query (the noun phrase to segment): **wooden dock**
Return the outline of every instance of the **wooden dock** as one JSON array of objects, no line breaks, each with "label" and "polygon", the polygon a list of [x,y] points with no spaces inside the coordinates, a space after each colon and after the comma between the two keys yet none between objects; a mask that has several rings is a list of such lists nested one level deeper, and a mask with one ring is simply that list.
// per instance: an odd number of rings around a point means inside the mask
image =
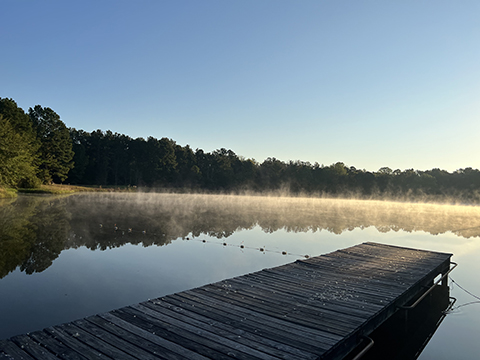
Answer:
[{"label": "wooden dock", "polygon": [[232,359],[341,359],[363,343],[367,336],[402,306],[409,305],[418,298],[439,274],[445,274],[450,268],[451,254],[425,251],[371,243],[365,243],[328,254],[253,273],[122,308],[83,319],[0,341],[0,359]]}]

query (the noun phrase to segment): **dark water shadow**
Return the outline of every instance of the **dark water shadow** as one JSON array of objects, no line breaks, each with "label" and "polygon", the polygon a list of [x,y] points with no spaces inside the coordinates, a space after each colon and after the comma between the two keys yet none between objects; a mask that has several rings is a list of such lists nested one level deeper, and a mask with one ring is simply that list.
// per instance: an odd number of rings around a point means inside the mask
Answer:
[{"label": "dark water shadow", "polygon": [[[401,309],[368,336],[374,341],[373,347],[368,350],[361,358],[363,360],[375,360],[379,359],[400,360],[413,360],[418,358],[446,316],[445,311],[451,305],[450,290],[447,285],[436,286],[432,292],[413,309],[407,310]],[[367,339],[365,342],[356,349],[348,356],[343,360],[351,360],[367,345]]]}]

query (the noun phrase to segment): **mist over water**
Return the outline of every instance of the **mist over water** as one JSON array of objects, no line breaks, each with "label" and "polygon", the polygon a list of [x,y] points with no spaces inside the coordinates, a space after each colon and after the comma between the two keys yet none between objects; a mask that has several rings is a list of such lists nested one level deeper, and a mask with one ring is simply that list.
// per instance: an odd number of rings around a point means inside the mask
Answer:
[{"label": "mist over water", "polygon": [[[391,202],[389,201],[333,199],[290,197],[218,195],[146,194],[114,194],[101,195],[82,195],[65,199],[68,204],[72,204],[72,214],[76,231],[88,230],[94,233],[98,224],[93,223],[93,219],[105,226],[116,224],[119,228],[161,232],[169,239],[174,239],[192,234],[194,236],[207,235],[220,237],[229,237],[234,232],[260,226],[265,233],[283,230],[296,232],[319,231],[324,230],[337,234],[357,228],[375,227],[379,232],[398,231],[423,231],[432,234],[451,232],[460,237],[468,238],[480,236],[480,207],[470,206]],[[95,228],[91,230],[91,222]],[[79,229],[77,223],[82,225]]]},{"label": "mist over water", "polygon": [[[453,253],[453,259],[461,265],[451,275],[473,293],[480,294],[480,287],[475,277],[480,271],[478,260],[480,253],[480,207],[472,206],[412,203],[372,200],[358,200],[297,197],[132,193],[96,193],[63,197],[41,196],[20,196],[17,200],[0,201],[0,294],[2,301],[0,312],[0,339],[123,306],[251,272],[292,262],[307,255],[314,256],[368,241]],[[426,359],[451,351],[444,348],[453,338],[458,346],[466,347],[465,355],[480,350],[466,329],[480,330],[480,319],[474,306],[462,308],[448,317],[421,358]],[[454,286],[459,303],[471,301],[470,297]],[[450,357],[461,359],[457,350]]]}]

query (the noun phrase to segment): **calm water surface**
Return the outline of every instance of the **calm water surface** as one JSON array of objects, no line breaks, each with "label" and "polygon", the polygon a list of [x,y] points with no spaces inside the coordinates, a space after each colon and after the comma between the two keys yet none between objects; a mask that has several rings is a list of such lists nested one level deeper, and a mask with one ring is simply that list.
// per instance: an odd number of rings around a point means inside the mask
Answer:
[{"label": "calm water surface", "polygon": [[[316,256],[367,241],[453,253],[453,260],[460,266],[450,275],[457,283],[475,295],[480,296],[480,211],[479,207],[369,201],[233,196],[152,194],[95,194],[64,197],[20,196],[17,200],[0,201],[0,339],[61,323],[239,275],[292,262],[307,255]],[[480,306],[479,301],[450,281],[451,295],[457,298],[456,306],[476,301],[471,305],[460,307],[447,316],[421,355],[419,359],[475,359],[480,353]]]}]

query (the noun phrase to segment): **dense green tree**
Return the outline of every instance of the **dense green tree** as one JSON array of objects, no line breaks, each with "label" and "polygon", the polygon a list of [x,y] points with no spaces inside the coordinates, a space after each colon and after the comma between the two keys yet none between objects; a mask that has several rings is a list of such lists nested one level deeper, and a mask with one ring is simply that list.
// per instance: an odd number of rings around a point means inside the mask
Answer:
[{"label": "dense green tree", "polygon": [[288,181],[290,185],[290,190],[294,193],[307,192],[311,192],[313,189],[313,173],[311,164],[309,162],[297,161],[290,161],[287,168],[286,174]]},{"label": "dense green tree", "polygon": [[39,145],[29,117],[12,99],[0,98],[0,185],[15,187],[33,187],[37,186],[39,182],[37,178],[38,151]]},{"label": "dense green tree", "polygon": [[122,134],[114,133],[116,134],[110,135],[110,152],[112,156],[112,159],[110,163],[110,168],[109,183],[110,183],[116,186],[121,185],[128,185],[128,182],[130,170],[129,145],[131,140],[129,137]]},{"label": "dense green tree", "polygon": [[91,135],[83,130],[78,130],[71,128],[69,130],[72,143],[72,149],[74,153],[73,162],[74,162],[74,166],[70,171],[68,175],[67,182],[75,184],[86,184],[85,179],[85,175],[89,160],[87,153],[86,139]]},{"label": "dense green tree", "polygon": [[231,150],[227,150],[224,148],[212,152],[212,159],[211,164],[212,172],[211,174],[214,180],[214,188],[223,190],[230,189],[235,185],[236,180],[233,165],[238,158],[235,153]]},{"label": "dense green tree", "polygon": [[157,175],[155,179],[151,182],[154,184],[157,183],[165,186],[172,183],[174,180],[177,169],[177,163],[175,151],[175,141],[167,138],[162,138],[159,140],[149,137],[147,142],[151,142],[153,145],[155,150],[154,151],[155,155],[154,164]]},{"label": "dense green tree", "polygon": [[0,185],[4,185],[10,187],[35,187],[38,181],[36,177],[36,167],[34,163],[35,157],[32,151],[36,148],[31,143],[31,138],[23,133],[17,131],[8,120],[4,119],[0,114]]},{"label": "dense green tree", "polygon": [[25,113],[23,109],[19,107],[13,99],[4,98],[0,98],[0,113],[4,118],[8,120],[13,128],[19,133],[29,138],[29,140],[33,140],[36,138],[36,134],[29,116]]},{"label": "dense green tree", "polygon": [[201,149],[196,149],[195,154],[195,160],[197,165],[199,169],[200,181],[201,187],[208,189],[210,189],[214,183],[211,160],[212,156],[208,153],[206,153]]},{"label": "dense green tree", "polygon": [[326,180],[327,185],[326,190],[329,193],[340,193],[349,190],[345,187],[348,182],[348,169],[343,162],[338,162],[325,168],[327,181]]},{"label": "dense green tree", "polygon": [[235,174],[240,190],[258,190],[257,181],[258,172],[259,164],[253,159],[246,159],[242,157],[238,157],[233,165]]},{"label": "dense green tree", "polygon": [[268,157],[260,166],[259,173],[259,177],[260,187],[264,189],[272,190],[276,190],[280,188],[285,182],[284,174],[287,168],[287,164],[273,157]]},{"label": "dense green tree", "polygon": [[175,171],[175,186],[178,187],[182,186],[191,188],[193,187],[197,187],[200,179],[200,170],[196,163],[196,159],[195,154],[192,150],[188,144],[184,147],[177,144],[175,147],[175,156],[177,164]]},{"label": "dense green tree", "polygon": [[48,107],[44,108],[37,104],[33,109],[29,107],[29,116],[40,143],[40,153],[39,176],[44,183],[48,183],[53,181],[58,182],[62,182],[67,178],[67,174],[74,165],[72,160],[74,154],[72,150],[72,140],[71,142],[69,131],[58,114]]},{"label": "dense green tree", "polygon": [[129,183],[133,185],[141,186],[145,185],[144,176],[144,172],[148,165],[146,143],[145,139],[141,138],[136,138],[131,141],[129,147],[129,151],[131,152],[130,159],[131,159],[130,182]]}]

